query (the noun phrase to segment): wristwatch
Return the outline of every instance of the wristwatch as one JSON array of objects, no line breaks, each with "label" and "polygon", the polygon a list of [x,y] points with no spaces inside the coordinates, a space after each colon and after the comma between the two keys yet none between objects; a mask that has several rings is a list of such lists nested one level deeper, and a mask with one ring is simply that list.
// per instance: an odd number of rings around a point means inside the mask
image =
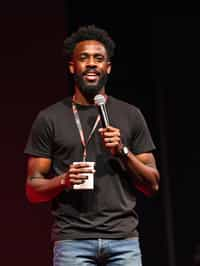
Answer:
[{"label": "wristwatch", "polygon": [[123,145],[119,152],[119,154],[123,157],[127,157],[129,152],[129,150],[127,146]]}]

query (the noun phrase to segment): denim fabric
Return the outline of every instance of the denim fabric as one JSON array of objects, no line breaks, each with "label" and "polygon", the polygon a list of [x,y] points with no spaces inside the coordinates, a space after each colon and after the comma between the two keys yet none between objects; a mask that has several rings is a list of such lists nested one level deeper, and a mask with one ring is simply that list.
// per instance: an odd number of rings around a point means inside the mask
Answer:
[{"label": "denim fabric", "polygon": [[54,266],[90,266],[94,265],[119,266],[142,266],[141,253],[139,245],[139,240],[136,238],[132,238],[130,239],[120,239],[112,240],[108,239],[84,240],[66,240],[56,241],[54,247]]}]

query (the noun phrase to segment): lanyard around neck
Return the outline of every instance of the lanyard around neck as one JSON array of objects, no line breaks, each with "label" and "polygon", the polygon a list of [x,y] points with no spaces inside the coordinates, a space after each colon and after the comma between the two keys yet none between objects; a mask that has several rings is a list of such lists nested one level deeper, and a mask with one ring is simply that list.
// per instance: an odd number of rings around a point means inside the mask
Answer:
[{"label": "lanyard around neck", "polygon": [[81,141],[83,148],[83,161],[86,161],[87,155],[87,146],[100,120],[100,115],[98,115],[94,124],[91,130],[87,139],[86,141],[85,139],[81,123],[77,108],[73,100],[72,102],[72,109],[74,116],[75,120],[80,136]]}]

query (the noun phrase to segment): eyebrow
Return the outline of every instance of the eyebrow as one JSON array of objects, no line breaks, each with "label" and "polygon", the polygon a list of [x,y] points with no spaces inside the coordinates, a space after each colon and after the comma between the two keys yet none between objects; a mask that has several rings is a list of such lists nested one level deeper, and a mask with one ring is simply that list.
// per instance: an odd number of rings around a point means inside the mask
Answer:
[{"label": "eyebrow", "polygon": [[91,54],[87,52],[82,52],[78,55],[86,55],[99,56],[99,55],[105,57],[105,55],[99,52],[97,52],[93,54]]},{"label": "eyebrow", "polygon": [[105,55],[101,53],[96,52],[98,53],[91,54],[86,52],[82,52],[78,55],[79,59],[81,56],[93,56],[95,58],[100,57],[104,60],[108,60],[108,56]]}]

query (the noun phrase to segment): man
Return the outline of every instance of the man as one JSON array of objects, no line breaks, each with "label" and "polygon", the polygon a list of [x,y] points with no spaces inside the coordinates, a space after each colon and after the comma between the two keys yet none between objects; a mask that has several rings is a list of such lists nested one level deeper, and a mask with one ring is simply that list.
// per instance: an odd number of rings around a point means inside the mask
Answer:
[{"label": "man", "polygon": [[[153,195],[159,188],[159,173],[156,167],[155,159],[152,152],[155,148],[145,120],[139,109],[131,105],[106,94],[106,82],[111,70],[111,58],[114,52],[115,44],[106,31],[91,25],[79,29],[64,41],[65,55],[70,72],[74,79],[74,95],[63,100],[41,111],[34,122],[25,151],[29,156],[28,161],[28,170],[26,188],[28,200],[35,203],[52,201],[52,213],[54,217],[54,222],[52,230],[52,239],[54,243],[54,266],[91,265],[110,265],[137,266],[141,265],[141,255],[137,228],[138,220],[135,208],[136,202],[135,187],[147,195]],[[94,101],[96,94],[106,100],[104,111],[108,113],[109,124],[105,126],[104,121],[100,116],[101,112]],[[89,175],[94,175],[94,189],[74,189],[86,183]],[[96,163],[94,168],[88,168],[88,161]]]}]

